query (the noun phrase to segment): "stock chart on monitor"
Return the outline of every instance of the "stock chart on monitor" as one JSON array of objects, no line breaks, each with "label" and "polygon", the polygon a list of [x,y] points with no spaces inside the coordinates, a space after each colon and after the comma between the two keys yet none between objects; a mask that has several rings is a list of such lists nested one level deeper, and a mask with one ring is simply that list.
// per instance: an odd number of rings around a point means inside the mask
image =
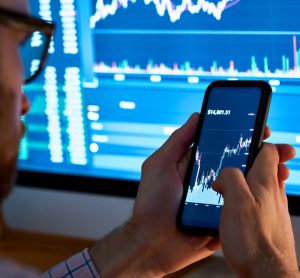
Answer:
[{"label": "stock chart on monitor", "polygon": [[[167,139],[172,132],[186,121],[190,114],[200,110],[205,89],[213,80],[240,79],[258,79],[267,81],[272,86],[273,96],[268,123],[273,132],[270,141],[293,144],[297,151],[297,157],[288,164],[292,173],[287,183],[287,193],[300,196],[300,16],[300,2],[296,0],[144,0],[31,0],[31,10],[34,15],[56,23],[56,31],[49,50],[49,60],[38,80],[23,88],[31,101],[31,111],[25,119],[28,131],[21,144],[19,160],[19,169],[27,171],[64,174],[139,181],[142,162]],[[33,36],[32,48],[38,39]]]}]

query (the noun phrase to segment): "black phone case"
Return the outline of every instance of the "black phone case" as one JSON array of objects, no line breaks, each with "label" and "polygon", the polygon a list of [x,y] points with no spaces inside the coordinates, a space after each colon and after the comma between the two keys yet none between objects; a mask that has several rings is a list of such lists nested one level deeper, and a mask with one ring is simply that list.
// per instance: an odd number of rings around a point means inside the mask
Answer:
[{"label": "black phone case", "polygon": [[183,225],[181,220],[190,179],[194,162],[194,159],[197,148],[197,142],[199,142],[200,135],[204,120],[206,108],[207,108],[209,96],[213,88],[218,87],[256,87],[260,88],[262,93],[259,105],[259,109],[255,123],[254,130],[247,160],[246,168],[244,174],[246,176],[253,163],[255,158],[259,151],[263,140],[265,126],[269,109],[272,94],[272,90],[269,84],[264,81],[217,81],[213,82],[207,87],[203,101],[197,130],[194,141],[191,157],[186,174],[184,181],[184,187],[182,199],[180,204],[178,213],[177,218],[177,226],[179,230],[186,234],[203,235],[218,236],[220,230],[206,227],[195,227],[187,226]]}]

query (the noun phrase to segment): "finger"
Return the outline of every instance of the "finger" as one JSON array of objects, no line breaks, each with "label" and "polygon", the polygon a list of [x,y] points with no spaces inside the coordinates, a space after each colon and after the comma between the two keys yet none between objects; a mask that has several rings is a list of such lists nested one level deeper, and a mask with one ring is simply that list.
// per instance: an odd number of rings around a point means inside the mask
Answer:
[{"label": "finger", "polygon": [[279,181],[279,187],[282,192],[286,195],[285,190],[285,185],[284,181]]},{"label": "finger", "polygon": [[284,181],[288,179],[290,174],[290,171],[288,167],[284,164],[279,164],[278,167],[278,180],[280,181]]},{"label": "finger", "polygon": [[264,136],[264,140],[270,137],[271,135],[271,129],[267,126],[265,127]]},{"label": "finger", "polygon": [[285,184],[282,180],[280,183],[279,181],[279,185],[281,196],[281,198],[283,202],[287,207],[288,205],[288,200],[285,189]]},{"label": "finger", "polygon": [[239,169],[235,168],[224,168],[226,169],[222,170],[216,181],[212,184],[213,189],[219,193],[223,195],[224,199],[225,202],[234,204],[238,200],[242,200],[245,198],[249,198],[251,192],[250,191],[246,181],[243,174]]},{"label": "finger", "polygon": [[221,249],[221,244],[219,238],[213,238],[206,246],[206,248],[212,251],[216,251]]},{"label": "finger", "polygon": [[181,160],[187,151],[190,146],[193,142],[195,135],[198,122],[199,118],[199,113],[194,113],[182,127],[173,132],[173,133],[169,138],[156,153],[156,155],[159,155],[162,160],[167,160],[173,162],[177,162]]},{"label": "finger", "polygon": [[294,158],[296,154],[296,151],[293,146],[286,144],[276,144],[277,149],[279,154],[279,162],[282,163],[283,163]]},{"label": "finger", "polygon": [[189,242],[191,246],[195,249],[201,249],[205,247],[213,238],[209,236],[192,236],[190,237],[189,238]]},{"label": "finger", "polygon": [[191,236],[189,240],[192,247],[195,249],[202,250],[200,249],[206,248],[209,250],[214,252],[215,251],[220,249],[221,247],[220,241],[218,237],[211,237],[205,236],[207,237],[199,236]]},{"label": "finger", "polygon": [[247,176],[247,180],[250,188],[255,197],[255,198],[259,197],[262,192],[266,189],[274,189],[274,185],[278,186],[278,178],[277,173],[278,175],[279,154],[277,149],[274,144],[267,143],[263,143],[262,147],[254,162],[252,167],[249,172]]}]

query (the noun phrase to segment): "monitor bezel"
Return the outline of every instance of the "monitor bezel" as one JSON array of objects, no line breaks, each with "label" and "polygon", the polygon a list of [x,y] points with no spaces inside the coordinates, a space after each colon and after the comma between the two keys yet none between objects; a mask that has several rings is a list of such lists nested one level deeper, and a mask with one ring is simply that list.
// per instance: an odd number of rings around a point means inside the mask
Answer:
[{"label": "monitor bezel", "polygon": [[62,174],[56,174],[41,172],[19,170],[17,176],[16,182],[17,186],[42,188],[47,189],[74,192],[86,193],[124,197],[128,197],[135,198],[138,190],[139,181],[135,181],[120,179],[114,179],[94,177],[72,175]]},{"label": "monitor bezel", "polygon": [[289,210],[290,214],[296,216],[300,216],[300,207],[299,203],[300,199],[300,196],[290,195],[288,195],[288,200]]}]

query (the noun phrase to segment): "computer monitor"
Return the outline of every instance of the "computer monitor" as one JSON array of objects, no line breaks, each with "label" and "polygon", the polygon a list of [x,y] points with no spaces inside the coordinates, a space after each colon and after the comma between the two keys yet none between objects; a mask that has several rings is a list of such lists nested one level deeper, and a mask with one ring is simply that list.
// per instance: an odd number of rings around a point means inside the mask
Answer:
[{"label": "computer monitor", "polygon": [[[285,1],[202,0],[194,1],[146,0],[142,1],[130,0],[62,0],[58,1],[42,0],[31,0],[32,14],[56,23],[56,32],[49,51],[49,60],[39,79],[30,85],[25,86],[25,91],[32,103],[31,111],[25,119],[28,130],[21,144],[19,160],[19,173],[18,184],[27,184],[62,189],[135,196],[138,185],[142,162],[162,144],[174,130],[184,123],[191,113],[200,110],[205,89],[213,80],[228,79],[258,79],[267,81],[273,87],[273,98],[268,120],[268,124],[272,130],[270,141],[293,144],[297,151],[297,157],[288,163],[291,173],[286,188],[290,201],[292,213],[299,213],[296,204],[300,199],[300,32],[299,1],[291,0]],[[38,41],[38,33],[33,37],[32,48]],[[37,61],[31,61],[34,67]]]}]

